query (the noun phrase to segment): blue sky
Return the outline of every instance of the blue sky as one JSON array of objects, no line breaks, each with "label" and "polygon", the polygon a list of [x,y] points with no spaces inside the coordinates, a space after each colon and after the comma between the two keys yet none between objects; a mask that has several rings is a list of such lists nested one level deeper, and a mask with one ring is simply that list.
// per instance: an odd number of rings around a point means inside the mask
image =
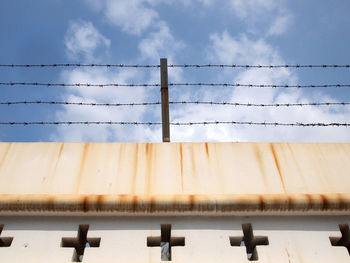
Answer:
[{"label": "blue sky", "polygon": [[[301,0],[288,1],[258,0],[86,0],[67,1],[61,0],[40,0],[32,1],[2,0],[0,4],[0,64],[90,63],[159,64],[159,57],[167,57],[170,64],[205,64],[209,63],[238,64],[350,64],[350,19],[349,14],[350,2],[346,0],[331,1]],[[173,122],[200,121],[218,121],[325,122],[350,122],[350,106],[279,108],[255,108],[199,105],[170,106],[170,117]],[[169,71],[169,82],[225,82],[229,83],[306,85],[311,84],[350,84],[350,69],[225,69],[170,69]],[[350,142],[350,128],[303,128],[217,125],[210,126],[171,127],[171,141],[235,141]],[[306,89],[260,89],[197,87],[170,87],[170,100],[203,100],[254,103],[350,102],[350,88]],[[161,142],[161,126],[72,126],[0,126],[0,141],[122,141]],[[160,106],[124,108],[105,107],[36,105],[8,106],[0,105],[0,121],[160,121]],[[28,69],[0,68],[0,82],[127,83],[159,83],[159,69],[32,68]],[[7,87],[1,86],[1,101],[36,100],[46,100],[105,103],[160,101],[159,88],[119,88]]]}]

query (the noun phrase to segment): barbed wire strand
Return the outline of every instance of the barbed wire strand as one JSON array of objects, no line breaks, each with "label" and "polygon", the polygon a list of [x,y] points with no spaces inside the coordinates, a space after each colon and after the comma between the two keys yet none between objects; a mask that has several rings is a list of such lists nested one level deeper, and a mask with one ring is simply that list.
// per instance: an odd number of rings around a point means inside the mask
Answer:
[{"label": "barbed wire strand", "polygon": [[342,65],[336,64],[330,65],[332,64],[325,64],[311,65],[313,64],[305,65],[298,65],[300,64],[290,65],[287,64],[283,65],[259,65],[227,64],[171,64],[167,67],[174,68],[208,68],[212,67],[219,68],[350,68],[349,64]]},{"label": "barbed wire strand", "polygon": [[116,83],[102,84],[79,83],[51,83],[47,83],[27,82],[1,82],[0,85],[3,86],[44,86],[51,87],[55,86],[68,87],[158,87],[161,85],[159,84],[120,84]]},{"label": "barbed wire strand", "polygon": [[[327,88],[334,87],[339,88],[346,87],[350,87],[350,84],[331,84],[309,85],[284,85],[262,84],[252,84],[230,83],[169,83],[168,86],[209,86],[232,87],[260,88]],[[160,87],[160,84],[149,84],[145,83],[137,84],[126,84],[112,83],[102,84],[80,83],[48,83],[26,82],[1,82],[0,86],[40,86],[53,87],[57,86],[66,87],[102,87],[100,88],[107,87]]]},{"label": "barbed wire strand", "polygon": [[70,63],[59,63],[57,64],[0,64],[0,67],[19,68],[25,68],[38,67],[42,68],[47,67],[100,67],[113,68],[111,67],[118,68],[158,68],[161,66],[157,65],[148,65],[132,64],[134,65],[126,64],[90,64]]},{"label": "barbed wire strand", "polygon": [[8,101],[6,102],[0,102],[0,105],[9,105],[7,106],[25,104],[23,105],[32,104],[39,104],[60,105],[67,105],[88,106],[116,106],[114,107],[123,106],[140,106],[155,105],[159,105],[162,103],[160,102],[149,102],[129,103],[100,103],[78,102],[58,101]]},{"label": "barbed wire strand", "polygon": [[[235,106],[258,107],[283,107],[306,106],[343,106],[350,105],[350,102],[321,102],[299,103],[273,103],[275,104],[270,103],[266,104],[262,103],[247,103],[225,102],[201,101],[170,101],[169,104],[184,104],[207,105]],[[138,106],[159,105],[162,103],[158,101],[156,102],[149,102],[127,103],[109,103],[79,102],[57,101],[1,101],[0,105],[9,105],[7,106],[16,105],[44,104],[53,105],[66,105],[89,106],[104,106],[109,107],[132,106]]]},{"label": "barbed wire strand", "polygon": [[[276,65],[251,65],[245,64],[247,65],[239,64],[171,64],[167,66],[170,68],[207,68],[211,67],[222,68],[350,68],[350,64],[341,65],[339,64],[310,64],[306,65],[298,64],[290,65],[292,64]],[[148,64],[144,65],[140,64],[91,64],[69,63],[57,63],[53,64],[0,64],[0,67],[17,68],[27,68],[38,67],[42,68],[47,67],[103,67],[110,68],[114,67],[121,68],[159,68],[161,65],[154,65]]]},{"label": "barbed wire strand", "polygon": [[[298,123],[300,122],[292,123],[268,122],[259,122],[237,121],[207,121],[202,122],[173,122],[169,125],[176,126],[209,125],[229,124],[232,125],[250,125],[273,126],[287,126],[310,127],[328,127],[332,126],[341,127],[350,127],[350,123]],[[61,125],[150,125],[148,126],[157,125],[162,125],[162,122],[126,122],[104,121],[53,121],[49,122],[43,121],[38,122],[0,122],[0,125]]]},{"label": "barbed wire strand", "polygon": [[168,86],[210,86],[231,87],[237,87],[258,88],[324,88],[335,87],[339,88],[344,87],[350,87],[350,84],[330,84],[310,85],[283,85],[263,84],[251,84],[231,83],[169,83]]}]

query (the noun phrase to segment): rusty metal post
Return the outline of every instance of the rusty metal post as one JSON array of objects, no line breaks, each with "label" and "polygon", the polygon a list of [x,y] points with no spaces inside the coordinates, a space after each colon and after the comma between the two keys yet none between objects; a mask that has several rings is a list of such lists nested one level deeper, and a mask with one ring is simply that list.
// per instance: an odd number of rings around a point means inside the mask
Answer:
[{"label": "rusty metal post", "polygon": [[170,142],[170,131],[169,112],[169,108],[168,87],[168,72],[167,59],[165,58],[161,58],[160,61],[160,67],[161,87],[161,96],[162,116],[162,132],[163,142]]}]

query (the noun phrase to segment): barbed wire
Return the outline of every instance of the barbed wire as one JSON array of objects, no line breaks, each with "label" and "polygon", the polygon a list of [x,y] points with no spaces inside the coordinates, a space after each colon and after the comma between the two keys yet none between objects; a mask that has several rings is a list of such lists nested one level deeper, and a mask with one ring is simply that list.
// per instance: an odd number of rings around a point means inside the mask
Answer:
[{"label": "barbed wire", "polygon": [[[173,122],[169,125],[176,126],[209,125],[229,124],[232,125],[249,125],[272,126],[286,126],[309,127],[328,127],[332,126],[341,127],[350,127],[350,123],[298,123],[300,122],[292,123],[268,122],[229,121],[207,121],[202,122]],[[25,125],[23,126],[30,125],[146,125],[150,126],[155,125],[162,125],[162,122],[126,122],[104,121],[55,121],[47,122],[43,121],[37,122],[0,122],[0,125]]]},{"label": "barbed wire", "polygon": [[[232,87],[260,88],[327,88],[334,87],[338,88],[345,87],[350,87],[350,84],[331,84],[309,85],[285,85],[263,84],[252,84],[230,83],[169,83],[168,86],[209,86]],[[80,83],[49,83],[27,82],[1,82],[0,86],[40,86],[53,87],[57,86],[66,87],[102,87],[100,88],[107,87],[159,87],[162,85],[156,83],[152,84],[143,83],[139,84],[126,84],[112,83],[102,84]]]},{"label": "barbed wire", "polygon": [[[268,104],[260,103],[248,103],[226,102],[200,101],[170,101],[169,104],[184,104],[207,105],[211,105],[234,106],[259,107],[283,107],[306,106],[343,106],[350,105],[350,102],[321,102],[299,103],[266,103]],[[89,106],[108,106],[106,107],[112,106],[116,107],[123,106],[141,106],[156,105],[160,105],[161,103],[160,101],[154,102],[149,102],[127,103],[105,103],[83,102],[79,102],[57,101],[0,101],[0,105],[9,105],[7,106],[16,105],[22,105],[38,104],[61,105],[66,105]]]},{"label": "barbed wire", "polygon": [[110,67],[119,68],[158,68],[161,66],[159,65],[148,65],[132,64],[134,65],[126,64],[89,64],[69,63],[59,63],[57,64],[0,64],[0,67],[18,68],[22,68],[41,67],[39,68],[48,67],[101,67],[112,68]]},{"label": "barbed wire", "polygon": [[16,105],[25,104],[23,105],[32,104],[40,104],[61,105],[68,105],[87,106],[117,106],[115,107],[122,106],[140,106],[155,105],[159,105],[162,103],[160,102],[149,102],[129,103],[100,103],[78,102],[58,101],[8,101],[6,102],[0,102],[0,105],[8,105],[8,106],[12,105]]},{"label": "barbed wire", "polygon": [[258,88],[321,88],[338,87],[336,88],[345,87],[350,87],[350,84],[330,84],[310,85],[283,85],[263,84],[251,84],[231,83],[169,83],[168,86],[210,86],[231,87],[237,87]]},{"label": "barbed wire", "polygon": [[[239,64],[171,64],[167,67],[173,68],[177,67],[186,68],[206,68],[210,67],[225,68],[350,68],[350,64],[341,65],[339,64],[312,64],[304,65],[298,64],[290,65],[292,64],[278,65],[251,65],[245,64],[247,65]],[[159,65],[144,64],[146,65],[139,64],[91,64],[69,63],[57,63],[53,64],[0,64],[0,67],[17,68],[25,68],[38,67],[42,68],[47,67],[103,67],[110,68],[114,67],[121,68],[158,68],[161,66]]]},{"label": "barbed wire", "polygon": [[211,105],[236,106],[257,107],[283,107],[304,106],[336,106],[334,105],[343,106],[350,105],[350,102],[323,102],[317,103],[319,102],[303,103],[266,103],[268,104],[260,103],[247,103],[227,102],[223,102],[203,101],[175,101],[173,102],[169,102],[169,104],[202,104]]},{"label": "barbed wire", "polygon": [[1,82],[0,85],[3,86],[43,86],[52,87],[56,86],[67,87],[114,87],[158,87],[161,85],[159,84],[121,84],[117,83],[101,84],[81,83],[47,83],[27,82]]},{"label": "barbed wire", "polygon": [[349,64],[342,65],[336,64],[330,65],[332,64],[327,64],[311,65],[313,64],[305,65],[298,65],[300,64],[290,65],[287,64],[283,65],[251,65],[229,64],[170,64],[172,65],[168,65],[168,67],[173,68],[207,68],[211,67],[222,68],[270,68],[350,68]]}]

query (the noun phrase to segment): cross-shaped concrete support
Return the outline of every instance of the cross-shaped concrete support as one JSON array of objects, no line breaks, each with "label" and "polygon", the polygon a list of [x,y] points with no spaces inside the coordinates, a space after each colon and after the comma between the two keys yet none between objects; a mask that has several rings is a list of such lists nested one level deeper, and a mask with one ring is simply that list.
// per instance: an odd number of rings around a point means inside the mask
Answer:
[{"label": "cross-shaped concrete support", "polygon": [[[11,246],[13,239],[13,237],[0,237],[0,247],[7,247]],[[3,229],[4,225],[2,224],[0,224],[0,236],[1,234],[1,233]]]},{"label": "cross-shaped concrete support", "polygon": [[347,224],[340,224],[339,226],[340,232],[341,230],[342,237],[330,237],[330,241],[333,247],[334,246],[342,246],[346,248],[350,256],[350,232],[349,225]]},{"label": "cross-shaped concrete support", "polygon": [[258,245],[267,245],[269,244],[268,237],[264,236],[254,236],[253,231],[251,224],[243,224],[242,227],[243,232],[244,236],[242,237],[229,237],[231,246],[246,246],[246,250],[248,259],[250,261],[254,261],[258,260],[258,255],[256,247]]},{"label": "cross-shaped concrete support", "polygon": [[161,260],[164,261],[171,261],[171,247],[176,246],[185,246],[185,238],[183,237],[171,237],[171,225],[169,224],[161,224],[161,236],[155,237],[147,237],[147,246],[150,247],[161,247]]},{"label": "cross-shaped concrete support", "polygon": [[101,238],[87,238],[87,234],[89,227],[90,226],[86,224],[83,224],[79,225],[78,233],[76,238],[68,237],[63,237],[61,243],[61,247],[71,247],[75,248],[74,251],[72,259],[73,262],[82,262],[85,249],[85,248],[90,247],[99,247]]}]

